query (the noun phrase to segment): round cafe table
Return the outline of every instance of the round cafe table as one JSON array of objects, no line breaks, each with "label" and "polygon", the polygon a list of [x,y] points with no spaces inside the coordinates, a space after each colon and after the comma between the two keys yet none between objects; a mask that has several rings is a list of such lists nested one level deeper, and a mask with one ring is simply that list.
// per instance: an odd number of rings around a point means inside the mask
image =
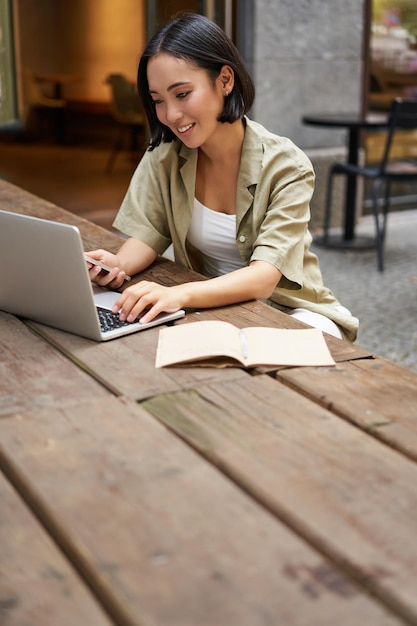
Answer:
[{"label": "round cafe table", "polygon": [[[302,120],[303,124],[332,128],[345,128],[348,132],[348,162],[356,165],[359,161],[360,135],[362,130],[379,130],[388,128],[388,115],[383,113],[372,113],[365,116],[353,113],[316,113],[303,116]],[[362,248],[376,245],[373,239],[371,243],[369,238],[355,236],[357,181],[357,176],[347,175],[347,180],[344,203],[344,229],[342,235],[328,237],[325,245],[322,238],[315,239],[316,243],[334,248]]]},{"label": "round cafe table", "polygon": [[[53,95],[56,100],[63,100],[63,86],[69,84],[79,82],[81,79],[80,75],[64,73],[49,73],[47,74],[35,74],[35,80],[40,83],[49,83],[52,87]],[[63,109],[57,109],[54,111],[55,115],[55,134],[57,143],[61,144],[65,142],[65,113]]]},{"label": "round cafe table", "polygon": [[35,74],[35,78],[38,82],[47,83],[52,85],[54,97],[57,99],[63,99],[63,87],[68,84],[80,82],[81,76],[77,74],[69,73],[49,73],[47,74]]}]

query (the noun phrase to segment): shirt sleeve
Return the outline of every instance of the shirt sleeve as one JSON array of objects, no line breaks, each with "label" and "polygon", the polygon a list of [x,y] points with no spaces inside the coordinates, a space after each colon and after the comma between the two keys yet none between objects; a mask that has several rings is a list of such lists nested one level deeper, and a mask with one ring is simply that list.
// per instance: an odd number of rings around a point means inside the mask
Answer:
[{"label": "shirt sleeve", "polygon": [[307,156],[289,140],[281,137],[278,142],[266,147],[264,156],[261,179],[256,190],[254,202],[254,219],[257,223],[254,229],[256,233],[251,260],[262,260],[270,263],[279,269],[283,276],[278,287],[290,289],[301,289],[305,275],[305,256],[311,242],[311,236],[308,230],[308,225],[310,218],[310,202],[314,189],[314,170]]},{"label": "shirt sleeve", "polygon": [[171,242],[167,219],[163,190],[163,178],[159,169],[156,151],[151,152],[147,151],[143,156],[131,179],[129,186],[118,213],[112,225],[126,235],[133,237],[145,243],[160,255],[167,249]]}]

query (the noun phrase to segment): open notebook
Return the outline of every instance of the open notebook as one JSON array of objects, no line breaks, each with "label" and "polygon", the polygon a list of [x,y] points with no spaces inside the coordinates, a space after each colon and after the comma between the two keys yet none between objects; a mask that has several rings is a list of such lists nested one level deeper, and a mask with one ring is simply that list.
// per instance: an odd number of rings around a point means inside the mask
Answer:
[{"label": "open notebook", "polygon": [[[80,232],[77,227],[70,225],[0,210],[0,309],[53,327],[98,341],[103,341],[172,321],[186,315],[182,309],[174,313],[162,313],[150,323],[123,323],[111,313],[111,309],[119,294],[109,290],[93,287],[89,278]],[[99,317],[107,318],[101,325]]]}]

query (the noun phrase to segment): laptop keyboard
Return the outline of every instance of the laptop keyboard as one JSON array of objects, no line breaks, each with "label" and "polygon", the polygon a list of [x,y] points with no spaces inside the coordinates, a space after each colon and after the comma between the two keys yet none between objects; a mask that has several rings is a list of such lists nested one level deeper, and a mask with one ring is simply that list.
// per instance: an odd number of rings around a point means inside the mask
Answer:
[{"label": "laptop keyboard", "polygon": [[97,309],[100,325],[102,332],[106,332],[130,325],[130,323],[126,321],[121,321],[118,313],[114,313],[110,310],[97,306],[96,309]]}]

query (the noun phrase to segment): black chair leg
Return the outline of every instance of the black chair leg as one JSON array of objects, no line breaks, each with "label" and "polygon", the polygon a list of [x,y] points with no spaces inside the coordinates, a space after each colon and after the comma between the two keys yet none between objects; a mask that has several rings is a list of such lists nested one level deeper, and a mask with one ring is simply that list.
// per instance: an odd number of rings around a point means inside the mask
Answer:
[{"label": "black chair leg", "polygon": [[388,179],[385,182],[385,199],[384,203],[383,222],[383,226],[382,230],[383,234],[383,240],[385,243],[385,238],[387,221],[388,213],[390,209],[391,187],[391,183]]},{"label": "black chair leg", "polygon": [[[382,180],[377,178],[373,183],[372,190],[372,197],[373,211],[375,220],[376,236],[377,256],[378,270],[383,273],[384,269],[384,256],[383,252],[385,235],[385,225],[383,222],[382,227],[380,222],[379,201],[379,191]],[[385,205],[384,207],[384,213],[385,211]]]},{"label": "black chair leg", "polygon": [[326,196],[325,207],[324,219],[323,232],[323,241],[325,245],[328,241],[328,233],[330,225],[331,204],[332,200],[333,180],[334,172],[334,168],[331,166],[328,176]]}]

